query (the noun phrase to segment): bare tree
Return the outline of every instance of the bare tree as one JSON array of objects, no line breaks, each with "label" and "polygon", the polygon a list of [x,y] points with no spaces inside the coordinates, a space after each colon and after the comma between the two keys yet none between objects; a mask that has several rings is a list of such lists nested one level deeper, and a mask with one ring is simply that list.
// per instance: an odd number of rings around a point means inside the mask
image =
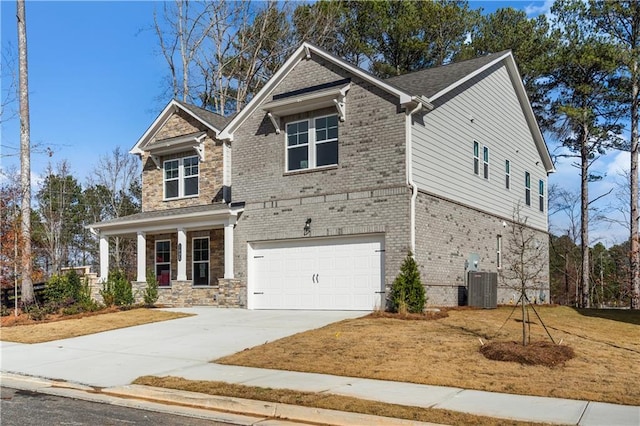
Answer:
[{"label": "bare tree", "polygon": [[[183,101],[193,102],[191,94],[191,69],[197,56],[201,51],[201,46],[208,36],[215,22],[210,19],[210,9],[215,6],[216,2],[197,2],[185,0],[174,0],[175,10],[164,2],[164,22],[169,30],[163,30],[156,13],[154,11],[154,27],[159,39],[161,50],[169,66],[170,71],[174,98],[181,97]],[[179,63],[176,63],[175,53],[179,53]]]},{"label": "bare tree", "polygon": [[527,330],[527,305],[530,301],[527,292],[533,290],[539,290],[542,281],[546,276],[546,271],[548,263],[548,248],[547,241],[540,239],[540,233],[527,226],[527,217],[523,218],[520,213],[520,208],[518,205],[514,210],[513,217],[506,235],[506,249],[503,256],[504,266],[500,271],[500,276],[506,286],[520,293],[520,298],[522,313],[522,344],[526,345],[528,341]]},{"label": "bare tree", "polygon": [[32,279],[31,230],[31,204],[30,129],[29,103],[26,21],[25,0],[17,0],[17,15],[19,70],[19,102],[21,162],[22,212],[22,224],[21,228],[23,243],[21,263],[22,273],[22,303],[29,304],[34,301],[34,296]]},{"label": "bare tree", "polygon": [[[139,212],[141,207],[140,198],[140,165],[138,159],[124,151],[120,147],[116,147],[111,153],[100,157],[88,181],[89,188],[94,188],[93,194],[101,207],[101,216],[97,221],[117,218]],[[133,265],[135,261],[135,245],[131,239],[124,239],[120,237],[115,237],[110,239],[115,248],[110,251],[113,256],[113,264],[122,269],[128,269],[128,265]]]}]

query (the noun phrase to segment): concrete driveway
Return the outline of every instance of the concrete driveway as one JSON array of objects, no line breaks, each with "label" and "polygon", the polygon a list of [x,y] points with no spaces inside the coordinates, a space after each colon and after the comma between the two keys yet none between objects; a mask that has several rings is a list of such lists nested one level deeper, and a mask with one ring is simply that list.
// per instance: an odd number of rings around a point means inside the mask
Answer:
[{"label": "concrete driveway", "polygon": [[5,342],[0,342],[0,367],[3,372],[22,374],[67,381],[101,387],[108,387],[124,385],[143,375],[181,375],[182,370],[205,364],[216,358],[300,332],[321,327],[340,320],[362,316],[364,312],[322,311],[256,311],[237,309],[203,308],[174,308],[169,310],[196,314],[196,316],[116,330],[80,337],[30,345]]}]

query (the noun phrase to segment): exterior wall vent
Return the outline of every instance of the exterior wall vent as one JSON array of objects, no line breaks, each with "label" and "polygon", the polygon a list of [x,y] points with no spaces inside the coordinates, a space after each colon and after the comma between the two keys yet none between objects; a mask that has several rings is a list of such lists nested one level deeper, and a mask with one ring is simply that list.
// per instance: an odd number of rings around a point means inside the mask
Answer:
[{"label": "exterior wall vent", "polygon": [[468,271],[468,302],[469,306],[478,307],[486,309],[492,309],[497,308],[497,272],[488,272]]}]

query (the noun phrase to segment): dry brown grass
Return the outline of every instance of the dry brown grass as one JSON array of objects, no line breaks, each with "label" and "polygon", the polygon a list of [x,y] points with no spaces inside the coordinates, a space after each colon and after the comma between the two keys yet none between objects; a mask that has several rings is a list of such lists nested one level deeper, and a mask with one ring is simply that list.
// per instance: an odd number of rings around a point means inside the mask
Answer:
[{"label": "dry brown grass", "polygon": [[[218,363],[408,382],[519,394],[557,397],[635,405],[640,405],[640,389],[637,385],[637,370],[640,363],[640,312],[628,311],[602,312],[594,310],[583,314],[568,307],[538,307],[540,314],[555,340],[574,349],[575,357],[561,366],[553,367],[523,365],[519,363],[491,361],[479,353],[480,341],[518,341],[523,330],[517,312],[507,321],[513,308],[503,307],[495,310],[449,310],[448,317],[433,321],[407,321],[385,318],[366,317],[338,322],[320,329],[298,334],[217,360]],[[548,337],[536,318],[531,318],[532,341],[546,341]]]},{"label": "dry brown grass", "polygon": [[509,425],[520,426],[535,425],[539,423],[522,422],[479,416],[447,410],[412,407],[385,403],[323,393],[304,392],[284,389],[275,389],[249,386],[210,381],[194,381],[176,377],[164,377],[144,376],[134,380],[135,384],[176,389],[208,394],[265,401],[366,414],[442,424],[461,425],[500,426]]},{"label": "dry brown grass", "polygon": [[191,314],[172,312],[141,308],[124,311],[110,312],[102,314],[62,320],[51,322],[5,327],[0,328],[0,340],[21,343],[39,343],[80,336],[127,327],[191,316]]}]

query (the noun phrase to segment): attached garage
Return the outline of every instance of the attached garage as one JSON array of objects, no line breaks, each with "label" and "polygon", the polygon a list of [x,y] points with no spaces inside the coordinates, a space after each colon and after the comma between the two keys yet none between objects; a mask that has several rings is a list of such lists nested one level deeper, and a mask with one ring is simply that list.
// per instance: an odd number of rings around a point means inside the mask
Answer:
[{"label": "attached garage", "polygon": [[248,288],[248,308],[253,309],[294,309],[317,310],[372,310],[381,305],[384,299],[384,236],[380,235],[366,236],[305,239],[249,243],[248,254],[249,265]]}]

